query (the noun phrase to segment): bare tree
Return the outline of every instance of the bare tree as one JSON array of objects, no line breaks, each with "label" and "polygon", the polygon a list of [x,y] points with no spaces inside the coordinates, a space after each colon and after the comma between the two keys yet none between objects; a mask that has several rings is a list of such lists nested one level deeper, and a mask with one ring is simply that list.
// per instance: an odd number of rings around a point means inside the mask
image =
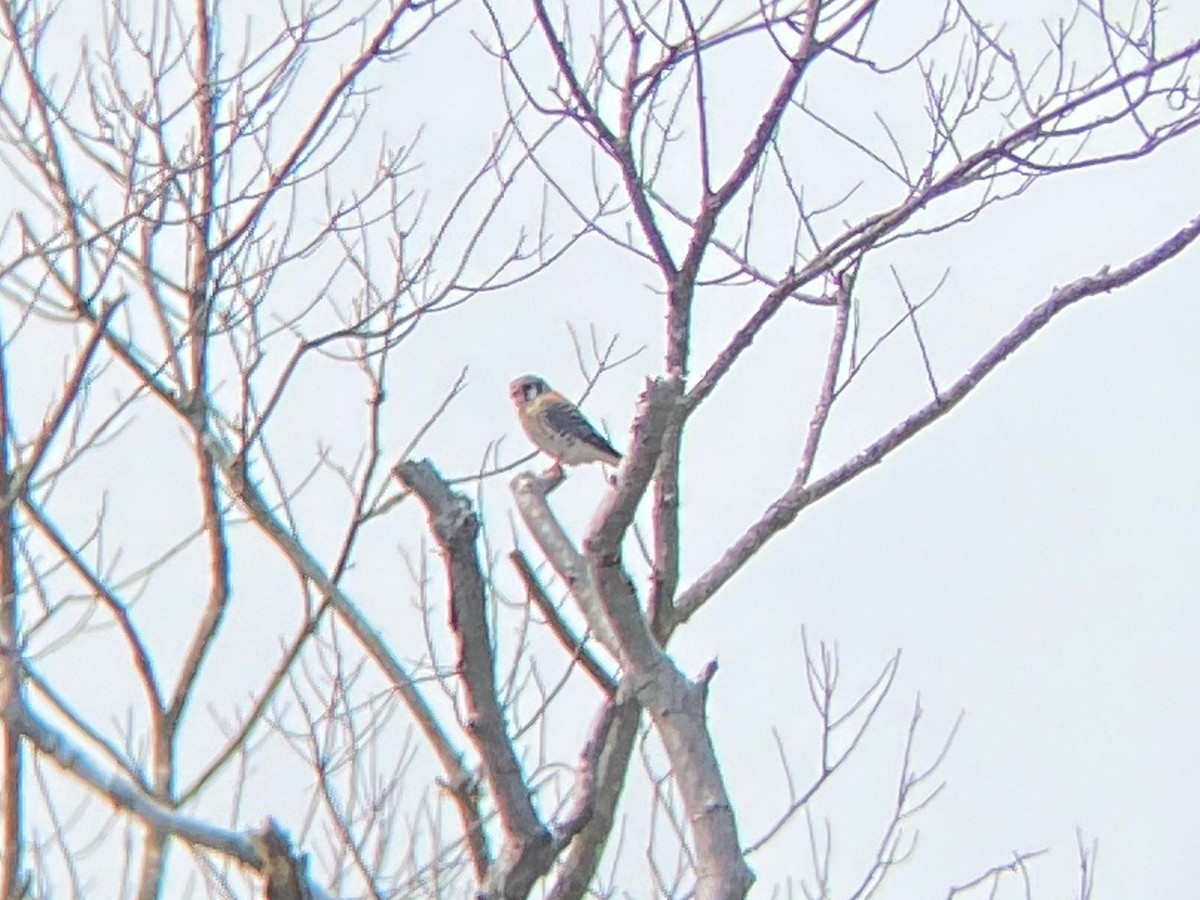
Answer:
[{"label": "bare tree", "polygon": [[[753,855],[788,828],[808,827],[807,896],[832,897],[828,841],[810,802],[849,761],[891,692],[899,655],[856,691],[842,686],[836,650],[804,641],[803,668],[820,734],[815,778],[805,784],[780,744],[788,797],[764,834],[746,835],[725,779],[705,705],[717,664],[687,674],[671,651],[672,637],[808,507],[861,475],[952,408],[1068,306],[1132,284],[1193,245],[1200,217],[1029,302],[1026,315],[955,376],[939,378],[921,324],[922,307],[895,254],[969,224],[1063,174],[1151,157],[1200,123],[1199,42],[1173,43],[1161,3],[1140,0],[1123,13],[1080,0],[1035,54],[958,0],[899,23],[880,0],[806,0],[794,3],[468,3],[407,0],[281,4],[24,2],[0,4],[0,150],[8,200],[0,238],[0,585],[0,706],[4,731],[2,896],[100,895],[327,896],[744,896],[754,882]],[[411,362],[518,289],[533,290],[582,247],[603,247],[643,273],[664,310],[663,356],[639,401],[624,460],[577,541],[551,504],[560,474],[526,471],[531,456],[502,456],[490,434],[451,421],[467,377],[436,385]],[[681,577],[681,481],[691,422],[753,357],[752,344],[794,303],[828,334],[807,427],[786,488],[692,582]],[[913,336],[929,399],[846,459],[821,452],[826,425],[883,343]],[[911,821],[936,797],[953,730],[930,759],[917,758],[918,702],[875,855],[845,895],[869,898],[914,850]],[[491,78],[454,117],[482,119],[492,139],[473,156],[450,136],[427,148],[404,104],[443,100],[447,40]],[[700,306],[730,297],[751,310],[712,355],[696,348]],[[613,835],[630,815],[650,823],[643,882],[604,870],[625,849]],[[575,343],[587,388],[636,355],[594,334]],[[954,898],[1028,879],[1037,851],[1019,853],[947,891]],[[843,116],[839,79],[907,98],[901,112]],[[508,476],[520,528],[501,540],[486,487]],[[880,330],[864,326],[864,297],[883,289],[902,299],[904,312]],[[418,458],[431,435],[449,430],[467,452],[450,464]],[[550,719],[559,710],[590,710],[591,726],[568,737]],[[1090,895],[1095,851],[1080,839],[1081,897]],[[623,793],[634,778],[650,787],[647,801]],[[748,58],[775,80],[743,79]]]}]

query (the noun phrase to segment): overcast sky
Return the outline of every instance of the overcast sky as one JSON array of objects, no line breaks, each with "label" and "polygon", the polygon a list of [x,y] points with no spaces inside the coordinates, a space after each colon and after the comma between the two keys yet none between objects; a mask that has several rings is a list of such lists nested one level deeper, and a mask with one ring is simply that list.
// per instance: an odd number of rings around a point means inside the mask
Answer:
[{"label": "overcast sky", "polygon": [[[1053,848],[1031,868],[1035,897],[1068,897],[1076,881],[1075,830],[1100,843],[1095,898],[1191,897],[1200,878],[1194,838],[1200,833],[1200,658],[1194,646],[1200,623],[1200,353],[1200,254],[1192,250],[1131,287],[1074,307],[996,371],[965,403],[874,469],[805,512],[677,635],[672,650],[686,673],[718,658],[709,717],[745,842],[753,841],[783,808],[776,730],[802,783],[816,765],[816,721],[807,701],[800,633],[838,645],[846,689],[865,688],[892,653],[903,653],[892,695],[854,759],[812,806],[815,822],[831,821],[835,896],[845,895],[882,829],[914,701],[924,709],[918,753],[932,755],[961,711],[966,715],[942,772],[947,788],[915,823],[922,834],[913,861],[889,875],[886,897],[934,897],[1020,851]],[[391,364],[383,430],[384,455],[399,453],[466,365],[468,386],[417,450],[452,476],[477,470],[494,440],[502,463],[528,452],[505,393],[510,378],[533,371],[574,397],[584,388],[567,325],[646,350],[599,382],[585,408],[622,449],[644,378],[661,374],[663,305],[654,269],[596,238],[587,240],[543,274],[424,322]],[[921,317],[933,371],[944,386],[1056,286],[1146,252],[1200,212],[1199,140],[1190,135],[1147,159],[1055,177],[958,229],[889,248],[865,269],[856,297],[868,342],[904,312],[888,266],[895,265],[915,298],[946,282]],[[685,446],[683,584],[689,584],[791,481],[818,383],[832,311],[787,306],[690,425]],[[422,127],[412,184],[429,195],[430,220],[448,205],[499,124],[494,64],[467,31],[487,24],[462,10],[425,36],[398,65],[374,73],[370,115],[353,151],[332,171],[348,185],[376,163],[381,135],[406,143]],[[53,508],[60,524],[80,541],[105,497],[114,582],[157,556],[196,524],[196,506],[171,502],[195,482],[180,426],[146,400],[130,409],[128,427],[63,486]],[[294,577],[249,529],[236,532],[234,601],[183,758],[199,768],[219,742],[202,709],[230,718],[260,683],[301,612]],[[289,483],[297,484],[325,446],[336,463],[352,465],[364,438],[363,382],[350,368],[327,363],[301,368],[271,432]],[[931,397],[914,336],[903,329],[883,347],[837,405],[816,465],[817,477],[851,456]],[[420,558],[426,521],[413,504],[403,504],[366,534],[346,584],[406,660],[420,656],[423,640],[401,551]],[[46,656],[42,667],[85,714],[116,735],[121,720],[145,721],[112,631],[84,636]],[[808,100],[848,124],[868,122],[876,111],[919,145],[925,118],[910,82],[882,82],[833,59],[814,68]],[[174,557],[141,594],[136,612],[169,673],[204,603],[202,546]],[[779,73],[777,61],[751,48],[718,60],[710,84],[718,171],[728,165]],[[863,181],[844,214],[853,221],[891,201],[874,168],[810,124],[791,135],[812,204],[828,203]],[[59,384],[70,336],[40,324],[11,342],[15,416],[31,434]],[[701,372],[760,301],[761,290],[700,291],[695,312],[694,368]],[[346,497],[327,471],[296,501],[301,535],[326,563],[344,527]],[[807,833],[800,819],[752,860],[760,895],[810,874]],[[268,813],[297,828],[303,800],[266,765],[251,770],[247,799],[230,824],[257,825]],[[514,520],[505,475],[480,488],[492,553],[532,544]],[[644,794],[629,791],[621,884],[634,897],[651,895],[640,838],[646,828]],[[581,535],[605,487],[598,471],[574,471],[552,502],[574,535]],[[981,17],[1011,17],[1010,38],[1033,55],[1046,40],[1037,22],[1064,4],[977,4]],[[574,687],[574,708],[555,714],[556,756],[570,761],[597,702],[585,684]],[[483,245],[495,257],[520,225],[536,230],[539,189],[530,181]],[[563,138],[547,147],[572,187],[586,190],[589,163],[580,140]],[[1200,31],[1200,16],[1183,2],[1163,16],[1162,44],[1183,44]],[[910,46],[922,21],[882,18],[905,6],[885,3],[878,28],[884,48]],[[301,267],[274,286],[279,305],[302,304],[322,274]],[[343,62],[336,41],[310,59],[314,80]],[[116,367],[97,381],[97,399],[129,387]],[[663,176],[669,190],[695,174],[683,163]],[[503,566],[496,585],[516,601],[521,591]],[[288,358],[284,335],[265,365],[276,372]],[[444,583],[432,552],[430,582],[439,603]],[[560,240],[571,220],[559,205],[551,219]],[[6,337],[17,320],[11,303],[2,309]],[[229,819],[221,796],[201,807]],[[9,212],[32,202],[14,187]]]}]

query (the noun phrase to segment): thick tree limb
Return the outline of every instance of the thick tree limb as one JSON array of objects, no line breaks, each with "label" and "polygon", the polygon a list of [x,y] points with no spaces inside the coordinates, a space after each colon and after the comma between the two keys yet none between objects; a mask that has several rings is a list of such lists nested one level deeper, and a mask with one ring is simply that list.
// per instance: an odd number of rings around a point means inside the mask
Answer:
[{"label": "thick tree limb", "polygon": [[563,829],[563,837],[571,833],[572,823],[583,823],[572,839],[553,886],[547,894],[548,900],[579,900],[587,896],[615,820],[616,809],[625,783],[628,766],[639,728],[641,709],[632,697],[627,695],[605,705],[584,751],[578,800]]},{"label": "thick tree limb", "polygon": [[544,483],[531,473],[521,473],[509,483],[518,511],[544,555],[576,601],[584,615],[590,631],[613,656],[617,658],[616,639],[588,573],[586,562],[549,508]]},{"label": "thick tree limb", "polygon": [[[621,544],[660,459],[664,434],[681,413],[682,381],[673,379],[650,382],[643,396],[633,430],[633,439],[617,484],[601,506],[584,542],[588,591],[578,594],[599,605],[598,613],[608,622],[616,642],[615,649],[626,675],[626,688],[650,714],[666,749],[693,830],[697,859],[697,897],[703,899],[744,897],[754,878],[742,855],[732,806],[727,794],[705,718],[707,686],[715,665],[695,684],[680,672],[655,639],[622,563]],[[545,552],[561,549],[555,529],[544,527],[554,517],[545,509],[525,519]],[[577,560],[560,560],[558,566],[578,565]]]},{"label": "thick tree limb", "polygon": [[671,629],[674,616],[674,603],[679,581],[680,547],[679,511],[680,507],[680,470],[684,421],[680,421],[667,429],[663,439],[661,454],[654,479],[652,526],[653,530],[654,568],[647,605],[647,610],[654,636],[661,644],[665,644]]},{"label": "thick tree limb", "polygon": [[[518,511],[542,552],[578,602],[591,630],[615,657],[622,658],[617,635],[610,620],[612,613],[598,593],[590,560],[578,551],[550,509],[540,482],[531,474],[523,473],[512,480],[511,487]],[[655,471],[665,432],[678,406],[681,390],[679,381],[658,381],[650,384],[643,402],[643,412],[635,423],[630,447],[619,475],[617,486],[606,499],[604,521],[597,520],[603,532],[596,539],[618,543],[632,522],[634,513]],[[643,634],[642,642],[656,643],[635,603],[632,611],[626,610],[627,623],[634,632],[639,628]]]},{"label": "thick tree limb", "polygon": [[[695,684],[680,672],[655,639],[622,563],[621,545],[658,464],[666,431],[681,416],[682,381],[674,379],[649,382],[634,424],[632,441],[617,483],[602,504],[584,541],[585,553],[582,560],[547,507],[544,493],[529,489],[532,479],[525,475],[512,483],[518,507],[529,529],[557,571],[572,573],[567,580],[589,619],[607,623],[617,655],[626,674],[623,689],[650,713],[668,754],[692,826],[697,856],[697,897],[702,899],[744,897],[754,878],[742,855],[734,814],[724,784],[705,717],[707,686],[715,665]],[[564,883],[564,890],[574,890],[577,882]]]},{"label": "thick tree limb", "polygon": [[262,870],[266,883],[264,893],[267,900],[314,900],[313,895],[309,889],[307,875],[307,855],[295,855],[288,835],[270,818],[260,832],[251,835],[252,842],[263,861]]},{"label": "thick tree limb", "polygon": [[472,788],[473,780],[461,757],[411,676],[351,600],[328,575],[308,550],[276,517],[259,491],[246,477],[238,456],[214,436],[208,435],[206,447],[228,481],[231,489],[247,513],[292,563],[300,574],[311,581],[395,687],[447,774],[446,789],[456,801],[464,830],[472,849],[480,847],[472,837],[481,831],[481,817]]},{"label": "thick tree limb", "polygon": [[453,491],[429,461],[403,461],[393,469],[398,480],[421,500],[429,516],[431,530],[444,555],[449,583],[450,623],[458,644],[458,667],[468,702],[468,732],[479,754],[486,781],[494,797],[505,839],[499,860],[491,866],[486,879],[486,897],[524,898],[537,880],[545,875],[554,859],[550,833],[538,818],[499,704],[492,641],[486,617],[486,594],[476,544],[480,525],[468,498]]},{"label": "thick tree limb", "polygon": [[[14,476],[10,456],[13,440],[10,430],[9,378],[4,336],[0,334],[0,709],[19,701],[23,691],[21,673],[17,663],[18,631],[17,543],[16,496],[19,490],[19,479]],[[0,723],[0,795],[4,798],[3,811],[0,815],[0,898],[16,897],[23,878],[24,850],[22,784],[22,751],[18,732],[7,723]]]},{"label": "thick tree limb", "polygon": [[617,654],[623,666],[628,667],[634,657],[647,665],[662,651],[638,603],[631,583],[621,564],[621,544],[657,468],[668,427],[678,420],[683,383],[678,379],[650,381],[641,400],[634,425],[630,448],[615,489],[609,493],[601,505],[583,542],[589,580],[598,590],[604,616],[610,623],[617,641]]}]

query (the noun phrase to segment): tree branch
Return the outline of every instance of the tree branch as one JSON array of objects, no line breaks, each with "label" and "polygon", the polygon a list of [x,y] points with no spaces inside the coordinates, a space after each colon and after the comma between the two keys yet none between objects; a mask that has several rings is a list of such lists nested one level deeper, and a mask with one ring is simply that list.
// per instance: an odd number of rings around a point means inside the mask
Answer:
[{"label": "tree branch", "polygon": [[[118,808],[127,811],[152,830],[170,835],[194,847],[207,848],[265,874],[267,861],[260,852],[258,839],[254,836],[201,823],[179,813],[147,795],[128,779],[108,774],[31,709],[18,696],[10,696],[0,710],[0,716],[9,728],[29,741],[63,770],[70,773]],[[312,900],[329,900],[324,891],[309,881],[306,886]],[[20,661],[14,652],[5,650],[6,664],[19,669]]]},{"label": "tree branch", "polygon": [[[12,470],[10,452],[12,444],[9,373],[6,335],[0,333],[0,709],[22,702],[22,679],[17,657],[19,642],[18,629],[17,588],[16,499],[21,485]],[[24,844],[22,813],[22,751],[18,731],[8,722],[0,723],[0,794],[4,799],[3,812],[0,816],[0,898],[19,897],[18,888],[23,880]]]},{"label": "tree branch", "polygon": [[398,480],[421,500],[428,514],[431,530],[445,558],[449,582],[450,624],[458,643],[458,670],[467,695],[468,731],[480,757],[486,780],[494,796],[505,837],[500,859],[490,869],[486,881],[487,897],[526,897],[535,882],[547,872],[554,859],[551,836],[537,815],[498,701],[491,636],[486,619],[486,595],[476,545],[480,524],[467,497],[454,492],[428,460],[400,462],[393,470]]},{"label": "tree branch", "polygon": [[810,485],[797,480],[769,506],[766,512],[717,561],[680,595],[677,613],[681,623],[689,618],[728,581],[773,537],[793,522],[802,510],[881,462],[886,456],[944,415],[974,390],[983,379],[1067,308],[1082,300],[1126,286],[1179,254],[1200,237],[1200,216],[1170,238],[1115,271],[1106,267],[1094,276],[1086,276],[1056,290],[993,346],[952,385],[939,396],[883,435],[849,461]]},{"label": "tree branch", "polygon": [[[571,841],[554,883],[547,895],[547,900],[580,900],[588,895],[609,836],[616,820],[616,810],[626,779],[633,748],[639,729],[641,709],[631,696],[625,696],[604,707],[585,748],[582,770],[590,774],[586,784],[581,787],[580,796],[567,822],[585,822]],[[570,823],[563,831],[570,833]]]},{"label": "tree branch", "polygon": [[546,497],[548,483],[527,471],[517,475],[509,484],[518,511],[541,551],[578,604],[587,622],[589,630],[614,657],[618,656],[616,637],[590,578],[585,560],[550,509]]},{"label": "tree branch", "polygon": [[706,720],[707,685],[716,669],[713,662],[697,682],[689,681],[659,645],[639,607],[631,581],[622,564],[621,543],[658,463],[667,426],[680,415],[681,379],[651,381],[642,399],[633,430],[633,441],[618,484],[601,505],[584,541],[588,571],[616,636],[618,654],[632,693],[650,714],[670,760],[694,836],[697,858],[697,896],[703,900],[745,896],[754,878],[742,854],[732,805],[729,801]]},{"label": "tree branch", "polygon": [[606,694],[612,696],[617,690],[616,682],[585,645],[585,640],[575,635],[554,606],[522,551],[513,549],[508,556],[526,589],[527,597],[538,609],[545,618],[551,630],[562,645]]}]

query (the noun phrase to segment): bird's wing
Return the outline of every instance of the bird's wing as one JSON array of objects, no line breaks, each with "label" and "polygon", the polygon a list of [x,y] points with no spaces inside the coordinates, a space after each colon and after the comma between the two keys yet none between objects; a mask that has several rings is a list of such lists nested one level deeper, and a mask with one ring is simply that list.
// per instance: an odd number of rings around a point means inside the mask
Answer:
[{"label": "bird's wing", "polygon": [[557,432],[574,437],[618,459],[622,456],[611,445],[588,421],[577,407],[567,402],[547,404],[545,411],[546,422]]}]

